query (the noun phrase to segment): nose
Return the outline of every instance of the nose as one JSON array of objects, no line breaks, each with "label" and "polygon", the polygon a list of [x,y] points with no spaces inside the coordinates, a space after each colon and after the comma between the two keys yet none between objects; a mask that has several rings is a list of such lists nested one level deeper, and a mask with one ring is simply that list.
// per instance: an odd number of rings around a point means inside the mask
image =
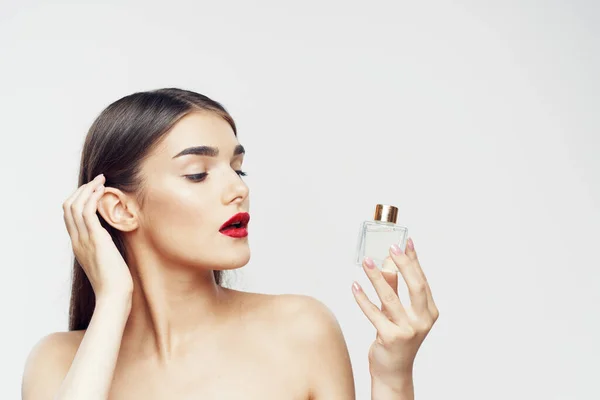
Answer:
[{"label": "nose", "polygon": [[242,203],[246,200],[249,194],[249,188],[239,175],[234,171],[230,171],[233,173],[228,176],[228,184],[226,190],[224,190],[224,203],[229,204],[233,202]]}]

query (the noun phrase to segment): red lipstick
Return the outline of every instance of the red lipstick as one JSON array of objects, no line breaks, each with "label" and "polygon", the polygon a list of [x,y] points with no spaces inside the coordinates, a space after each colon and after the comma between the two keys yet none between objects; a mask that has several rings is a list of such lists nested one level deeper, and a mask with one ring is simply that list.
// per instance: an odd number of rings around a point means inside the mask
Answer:
[{"label": "red lipstick", "polygon": [[248,235],[247,227],[250,219],[250,214],[243,212],[236,214],[224,223],[219,230],[219,232],[225,235],[235,238],[242,238]]}]

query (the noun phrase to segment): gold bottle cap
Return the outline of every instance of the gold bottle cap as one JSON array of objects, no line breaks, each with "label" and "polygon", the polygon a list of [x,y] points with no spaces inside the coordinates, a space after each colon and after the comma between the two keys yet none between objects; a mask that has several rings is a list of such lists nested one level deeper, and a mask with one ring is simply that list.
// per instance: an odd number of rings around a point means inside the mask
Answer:
[{"label": "gold bottle cap", "polygon": [[396,223],[397,221],[398,208],[394,206],[389,205],[377,204],[374,217],[374,220],[379,221],[387,222]]}]

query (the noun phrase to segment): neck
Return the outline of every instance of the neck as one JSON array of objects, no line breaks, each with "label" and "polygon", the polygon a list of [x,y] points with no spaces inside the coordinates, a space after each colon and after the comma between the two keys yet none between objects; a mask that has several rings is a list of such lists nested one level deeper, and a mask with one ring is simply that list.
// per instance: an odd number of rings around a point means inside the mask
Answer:
[{"label": "neck", "polygon": [[131,251],[128,261],[134,284],[131,312],[123,336],[123,345],[137,354],[157,358],[162,362],[167,362],[177,355],[184,354],[195,337],[206,337],[225,321],[227,313],[228,291],[217,285],[212,269],[193,268],[175,264],[160,258],[157,254],[149,252]]}]

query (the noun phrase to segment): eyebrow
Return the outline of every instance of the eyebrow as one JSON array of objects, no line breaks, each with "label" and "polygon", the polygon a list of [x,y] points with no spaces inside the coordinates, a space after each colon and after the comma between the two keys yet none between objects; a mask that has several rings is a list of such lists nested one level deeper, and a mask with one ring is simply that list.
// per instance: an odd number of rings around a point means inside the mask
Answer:
[{"label": "eyebrow", "polygon": [[[219,148],[208,146],[193,146],[195,147],[190,147],[183,150],[173,157],[173,159],[181,156],[188,155],[193,155],[214,157],[218,156],[219,152]],[[234,156],[245,154],[245,148],[241,145],[237,145],[234,150],[233,155]]]}]

